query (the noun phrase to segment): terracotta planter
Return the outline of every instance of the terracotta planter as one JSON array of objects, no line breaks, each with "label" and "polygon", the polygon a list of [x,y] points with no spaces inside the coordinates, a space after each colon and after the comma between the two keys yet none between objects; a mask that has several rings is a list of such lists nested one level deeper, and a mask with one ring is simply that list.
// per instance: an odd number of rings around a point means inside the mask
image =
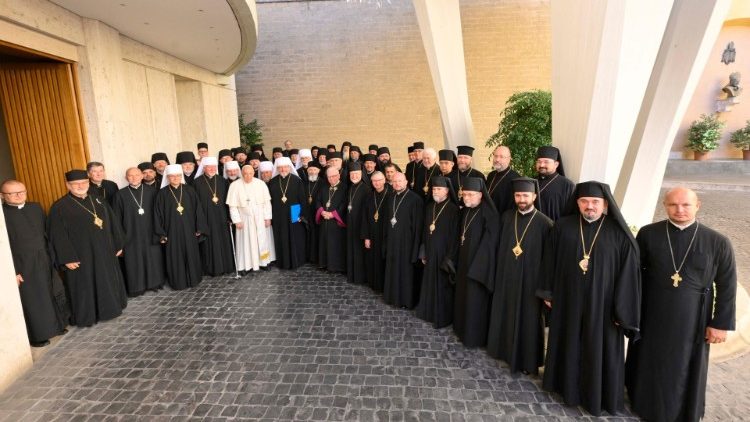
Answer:
[{"label": "terracotta planter", "polygon": [[708,159],[709,153],[710,152],[704,152],[694,151],[694,160],[699,161],[704,161]]},{"label": "terracotta planter", "polygon": [[750,149],[744,149],[746,150],[742,150],[743,156],[743,160],[750,160]]}]

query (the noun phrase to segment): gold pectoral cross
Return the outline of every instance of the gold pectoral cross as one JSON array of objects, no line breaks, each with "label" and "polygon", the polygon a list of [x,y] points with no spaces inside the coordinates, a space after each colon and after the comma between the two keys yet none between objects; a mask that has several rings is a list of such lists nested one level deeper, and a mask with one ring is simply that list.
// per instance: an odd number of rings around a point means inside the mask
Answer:
[{"label": "gold pectoral cross", "polygon": [[673,281],[673,287],[678,287],[680,282],[683,280],[679,273],[680,272],[676,272],[670,277]]},{"label": "gold pectoral cross", "polygon": [[512,251],[516,258],[518,258],[523,252],[522,248],[521,248],[520,244],[517,244],[513,249],[512,247]]}]

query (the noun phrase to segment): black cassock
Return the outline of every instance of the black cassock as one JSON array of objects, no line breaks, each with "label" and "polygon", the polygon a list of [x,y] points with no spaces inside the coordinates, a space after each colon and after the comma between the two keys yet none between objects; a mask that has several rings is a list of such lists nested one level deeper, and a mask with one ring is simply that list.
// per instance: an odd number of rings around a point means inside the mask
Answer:
[{"label": "black cassock", "polygon": [[564,215],[565,209],[569,204],[575,188],[575,184],[569,179],[558,173],[551,176],[538,176],[537,178],[539,185],[539,191],[535,205],[540,211],[552,220],[555,221]]},{"label": "black cassock", "polygon": [[193,171],[190,175],[184,174],[184,179],[186,184],[190,186],[193,186],[195,181],[195,177],[197,168],[197,164],[196,166],[196,170]]},{"label": "black cassock", "polygon": [[458,261],[456,279],[453,327],[456,334],[466,347],[477,347],[486,345],[492,290],[494,286],[496,250],[499,233],[498,215],[492,206],[484,201],[475,208],[462,208],[459,221],[460,227]]},{"label": "black cassock", "polygon": [[[641,228],[637,237],[640,248],[643,286],[640,341],[630,341],[626,366],[626,384],[633,410],[640,416],[652,421],[697,421],[704,416],[706,380],[709,360],[709,345],[705,340],[706,326],[728,331],[735,329],[735,307],[737,279],[734,255],[731,244],[726,237],[700,224],[696,231],[696,222],[682,231],[664,220]],[[679,274],[683,279],[675,288],[671,278],[674,273],[666,235],[669,229],[675,262],[678,266],[687,252],[691,239],[695,233],[695,241]]]},{"label": "black cassock", "polygon": [[[228,186],[228,182],[218,175],[211,178],[204,174],[195,179],[193,186],[198,194],[199,201],[207,220],[208,228],[207,238],[200,244],[201,260],[204,274],[215,276],[229,273],[235,271],[228,212],[226,201]],[[214,203],[214,194],[217,199]]]},{"label": "black cassock", "polygon": [[410,161],[405,167],[404,175],[405,175],[410,189],[414,190],[416,185],[416,177],[417,171],[422,165],[422,161],[421,160],[417,161]]},{"label": "black cassock", "polygon": [[137,296],[145,291],[161,288],[166,280],[163,252],[158,237],[154,235],[153,219],[155,200],[158,190],[142,183],[136,190],[129,186],[117,192],[114,197],[113,206],[119,219],[124,235],[124,243],[123,254],[120,259],[128,295]]},{"label": "black cassock", "polygon": [[481,178],[482,180],[486,180],[484,174],[474,168],[470,168],[465,171],[460,171],[457,166],[455,166],[450,177],[457,194],[458,198],[459,206],[463,207],[462,193],[463,191],[463,185],[468,178],[472,177],[477,178]]},{"label": "black cassock", "polygon": [[505,211],[510,210],[515,208],[514,193],[513,193],[511,181],[521,176],[514,170],[509,168],[501,172],[499,172],[494,170],[487,174],[487,189],[492,199],[499,214],[502,215]]},{"label": "black cassock", "polygon": [[110,206],[114,205],[113,204],[114,198],[119,189],[117,184],[109,180],[104,179],[101,184],[97,185],[94,182],[90,181],[89,189],[88,190],[88,194],[97,196],[101,199],[105,199]]},{"label": "black cassock", "polygon": [[306,224],[306,254],[307,262],[317,264],[318,260],[319,225],[315,223],[315,205],[316,199],[321,187],[324,187],[324,182],[319,178],[312,182],[308,180],[304,183],[305,195],[307,203],[305,218],[309,224]]},{"label": "black cassock", "polygon": [[[202,268],[199,247],[199,239],[195,234],[199,232],[203,238],[208,230],[207,222],[195,190],[189,185],[183,184],[175,190],[170,184],[161,189],[156,196],[154,211],[154,234],[160,238],[166,237],[167,241],[165,245],[166,267],[169,286],[176,290],[180,290],[196,286],[202,281]],[[181,214],[177,209],[179,200],[183,210]]]},{"label": "black cassock", "polygon": [[[101,198],[89,194],[84,200],[67,193],[51,206],[48,222],[49,226],[49,234],[57,264],[64,270],[64,279],[70,302],[74,324],[80,326],[90,326],[97,322],[111,319],[120,315],[127,304],[127,299],[124,281],[116,253],[123,248],[123,237],[122,230],[111,207]],[[67,269],[66,263],[80,262],[79,268],[73,270]],[[93,222],[95,218],[91,212],[95,210],[98,219],[102,220],[102,229]]]},{"label": "black cassock", "polygon": [[[498,248],[495,283],[488,336],[487,351],[492,356],[503,360],[508,363],[512,372],[524,371],[534,374],[538,374],[538,368],[543,365],[544,353],[544,324],[542,318],[542,300],[536,296],[537,289],[541,288],[541,268],[544,249],[549,240],[549,236],[553,222],[536,209],[524,215],[514,209],[502,213],[500,226],[501,230]],[[521,242],[520,247],[521,253],[517,258],[513,251],[517,237]]]},{"label": "black cassock", "polygon": [[424,203],[420,196],[407,188],[400,195],[395,192],[390,194],[383,205],[384,210],[381,214],[381,218],[385,217],[384,223],[385,228],[383,246],[383,253],[385,260],[385,269],[383,295],[385,303],[401,307],[411,308],[415,306],[419,296],[419,283],[417,267],[419,260],[419,250],[421,243],[421,234],[423,229]]},{"label": "black cassock", "polygon": [[364,243],[361,237],[365,203],[370,196],[371,190],[369,186],[362,179],[358,184],[349,186],[349,190],[347,194],[347,249],[346,253],[347,257],[347,277],[349,282],[360,284],[366,283],[365,256],[365,252]]},{"label": "black cassock", "polygon": [[[425,207],[422,236],[422,245],[420,249],[420,258],[426,259],[422,275],[419,303],[416,308],[416,316],[434,324],[435,328],[440,328],[450,325],[453,319],[454,291],[454,282],[459,234],[459,208],[449,198],[440,204],[430,201]],[[434,230],[429,230],[434,223]]]},{"label": "black cassock", "polygon": [[[306,235],[305,224],[313,223],[308,221],[302,222],[292,222],[290,209],[292,205],[300,204],[300,216],[303,217],[308,213],[307,198],[304,184],[298,176],[291,174],[286,177],[279,175],[272,178],[268,184],[272,205],[272,224],[276,254],[276,262],[280,269],[295,269],[304,264],[306,257],[305,251]],[[286,196],[286,202],[281,201]]]},{"label": "black cassock", "polygon": [[364,244],[364,240],[370,239],[370,248],[365,250],[364,256],[365,260],[366,277],[367,283],[375,292],[383,292],[385,273],[385,261],[383,252],[385,227],[387,220],[385,209],[386,203],[391,191],[390,186],[386,184],[382,192],[378,192],[373,189],[364,202],[363,221],[361,225],[360,237]]},{"label": "black cassock", "polygon": [[[331,187],[327,184],[322,187],[318,193],[315,205],[316,212],[315,224],[319,224],[318,266],[329,271],[345,273],[347,269],[347,228],[346,224],[347,216],[347,185],[341,181],[337,186]],[[334,214],[334,218],[326,220],[320,215],[324,210]]]},{"label": "black cassock", "polygon": [[432,198],[431,187],[431,181],[432,177],[440,176],[442,175],[438,165],[434,164],[429,170],[423,164],[419,164],[415,172],[414,186],[412,189],[422,199],[425,204]]},{"label": "black cassock", "polygon": [[43,342],[61,333],[67,324],[68,315],[64,293],[58,298],[62,283],[49,255],[44,212],[38,203],[27,203],[21,208],[3,203],[3,210],[15,272],[23,277],[19,290],[28,335],[30,342]]},{"label": "black cassock", "polygon": [[544,299],[552,301],[551,319],[543,385],[546,390],[558,392],[569,406],[582,406],[593,415],[598,416],[604,409],[612,415],[622,411],[624,407],[624,334],[637,331],[640,311],[640,280],[637,249],[614,218],[606,218],[591,253],[587,271],[584,275],[578,264],[583,258],[579,221],[582,221],[586,249],[590,249],[601,219],[590,224],[577,213],[563,217],[555,223],[551,235],[551,249],[545,251],[543,269],[545,287],[537,294]]}]

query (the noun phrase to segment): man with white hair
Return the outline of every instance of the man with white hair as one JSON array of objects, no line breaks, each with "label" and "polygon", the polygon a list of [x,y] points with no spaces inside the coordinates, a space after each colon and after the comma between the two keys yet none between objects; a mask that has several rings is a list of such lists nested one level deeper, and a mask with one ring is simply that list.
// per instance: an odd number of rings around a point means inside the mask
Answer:
[{"label": "man with white hair", "polygon": [[272,210],[270,193],[266,184],[254,177],[254,169],[250,166],[244,166],[242,170],[242,178],[230,184],[226,203],[229,207],[230,217],[236,228],[236,255],[237,269],[243,276],[252,271],[257,271],[261,268],[266,269],[268,264],[275,260],[275,250],[271,225],[272,221]]},{"label": "man with white hair", "polygon": [[240,167],[238,161],[230,161],[225,163],[223,171],[223,176],[227,181],[232,182],[238,179],[240,175]]},{"label": "man with white hair", "polygon": [[268,184],[272,205],[272,223],[276,251],[277,265],[282,269],[295,269],[304,264],[306,259],[305,253],[306,231],[304,226],[308,203],[303,183],[297,174],[291,161],[288,157],[278,157],[274,164],[274,176]]},{"label": "man with white hair", "polygon": [[440,176],[441,172],[437,162],[438,155],[434,148],[426,148],[422,154],[422,164],[417,168],[415,176],[413,191],[418,194],[426,204],[431,198],[431,184],[430,184],[432,177]]},{"label": "man with white hair", "polygon": [[270,161],[261,161],[258,167],[259,173],[260,173],[260,177],[262,181],[268,184],[274,175],[274,164]]},{"label": "man with white hair", "polygon": [[209,230],[207,238],[200,244],[201,258],[204,274],[212,276],[218,276],[235,271],[232,249],[228,211],[225,205],[228,186],[227,181],[218,175],[218,161],[216,157],[203,157],[197,171],[193,186],[198,194],[199,201],[207,220]]}]

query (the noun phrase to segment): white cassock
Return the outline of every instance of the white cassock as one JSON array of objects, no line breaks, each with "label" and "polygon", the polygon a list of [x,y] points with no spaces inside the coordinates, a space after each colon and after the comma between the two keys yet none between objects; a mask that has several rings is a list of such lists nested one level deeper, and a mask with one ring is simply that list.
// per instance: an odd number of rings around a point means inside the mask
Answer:
[{"label": "white cassock", "polygon": [[266,184],[255,177],[249,184],[241,177],[229,185],[226,203],[229,207],[232,223],[243,223],[244,227],[236,230],[236,248],[237,270],[242,271],[257,270],[262,266],[266,266],[271,262],[275,261],[275,251],[272,227],[265,227],[265,220],[272,220],[272,214],[271,197]]}]

